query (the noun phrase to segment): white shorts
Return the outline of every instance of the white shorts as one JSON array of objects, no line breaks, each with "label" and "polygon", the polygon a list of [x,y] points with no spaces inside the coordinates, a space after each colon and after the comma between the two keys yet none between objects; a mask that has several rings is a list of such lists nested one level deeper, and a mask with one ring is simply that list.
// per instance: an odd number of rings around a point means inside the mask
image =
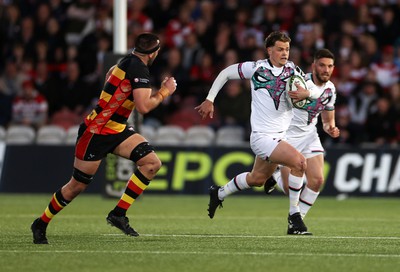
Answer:
[{"label": "white shorts", "polygon": [[286,141],[299,151],[305,158],[309,158],[322,154],[324,154],[324,148],[323,148],[319,137],[317,133],[315,132],[306,136],[298,137],[290,137],[290,135],[289,134],[286,140]]},{"label": "white shorts", "polygon": [[262,133],[260,132],[252,132],[250,136],[250,144],[251,148],[255,155],[259,157],[264,160],[268,160],[274,150],[281,140],[285,140],[285,133],[278,133],[274,135]]}]

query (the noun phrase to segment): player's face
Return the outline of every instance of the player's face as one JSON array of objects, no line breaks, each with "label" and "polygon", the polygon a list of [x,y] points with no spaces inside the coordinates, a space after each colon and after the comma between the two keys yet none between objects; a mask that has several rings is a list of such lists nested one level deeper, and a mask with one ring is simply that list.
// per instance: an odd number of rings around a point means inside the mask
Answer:
[{"label": "player's face", "polygon": [[147,66],[151,66],[153,63],[155,59],[158,55],[158,53],[160,49],[157,50],[157,51],[150,55],[147,65]]},{"label": "player's face", "polygon": [[325,83],[330,80],[332,74],[334,69],[334,64],[333,59],[327,58],[322,58],[313,63],[313,73],[315,76],[319,84],[321,84]]},{"label": "player's face", "polygon": [[268,49],[269,58],[272,64],[277,67],[281,67],[285,65],[287,63],[289,56],[290,45],[289,42],[285,42],[277,41],[274,46],[268,48],[267,51]]}]

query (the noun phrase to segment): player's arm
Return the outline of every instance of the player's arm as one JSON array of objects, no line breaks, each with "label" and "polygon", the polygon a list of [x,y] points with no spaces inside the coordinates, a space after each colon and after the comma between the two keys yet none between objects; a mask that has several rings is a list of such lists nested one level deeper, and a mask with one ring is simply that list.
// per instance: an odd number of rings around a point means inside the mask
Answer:
[{"label": "player's arm", "polygon": [[339,137],[340,133],[340,132],[339,128],[336,127],[335,122],[335,111],[333,110],[325,110],[321,112],[321,117],[323,125],[323,130],[329,135],[333,138],[335,138]]},{"label": "player's arm", "polygon": [[307,98],[313,99],[313,100],[318,98],[320,96],[320,92],[315,88],[313,88],[315,84],[310,84],[308,79],[306,78],[306,74],[297,66],[296,65],[295,71],[295,75],[301,76],[304,80],[306,82],[307,88],[305,88],[301,85],[297,83],[294,83],[297,89],[296,91],[290,92],[288,94],[290,98],[294,100],[294,102],[297,102]]},{"label": "player's arm", "polygon": [[112,72],[117,65],[113,65],[108,71],[106,74],[105,79],[106,82],[109,78]]},{"label": "player's arm", "polygon": [[153,93],[151,88],[138,88],[133,90],[133,94],[135,103],[136,110],[141,114],[145,114],[157,107],[165,98],[171,95],[175,92],[177,86],[176,81],[173,77],[166,77],[163,81],[160,88],[157,92]]},{"label": "player's arm", "polygon": [[220,90],[228,80],[233,79],[241,79],[238,70],[239,64],[233,64],[222,70],[214,81],[208,94],[204,102],[203,102],[198,106],[194,108],[199,112],[203,119],[204,119],[208,116],[213,119],[214,107],[214,101]]}]

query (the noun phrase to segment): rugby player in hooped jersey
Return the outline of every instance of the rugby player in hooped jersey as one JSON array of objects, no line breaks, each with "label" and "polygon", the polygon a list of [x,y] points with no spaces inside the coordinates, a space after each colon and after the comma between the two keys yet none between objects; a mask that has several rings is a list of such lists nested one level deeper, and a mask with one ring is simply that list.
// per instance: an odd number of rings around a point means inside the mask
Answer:
[{"label": "rugby player in hooped jersey", "polygon": [[54,194],[44,213],[31,224],[34,244],[48,244],[46,230],[53,217],[64,208],[77,196],[86,189],[92,180],[103,158],[110,153],[132,160],[136,164],[137,168],[128,181],[125,191],[115,207],[111,210],[106,218],[107,222],[129,236],[140,236],[130,225],[126,213],[130,206],[145,189],[161,167],[161,162],[153,148],[143,136],[127,125],[127,119],[135,107],[140,114],[145,114],[157,107],[165,98],[175,92],[177,83],[173,77],[165,78],[162,83],[159,91],[153,93],[150,82],[149,67],[158,55],[160,48],[160,41],[156,35],[149,33],[143,33],[136,37],[134,50],[108,71],[106,81],[97,105],[80,126],[75,149],[75,157],[71,179]]},{"label": "rugby player in hooped jersey", "polygon": [[[294,114],[286,136],[286,140],[306,157],[307,161],[307,168],[305,172],[307,182],[300,194],[299,205],[301,215],[303,219],[309,210],[315,202],[324,183],[324,149],[319,138],[316,127],[318,117],[320,113],[323,125],[323,130],[330,136],[334,138],[338,137],[341,133],[335,124],[335,115],[334,106],[336,99],[336,90],[334,85],[330,80],[332,74],[334,69],[334,56],[332,52],[327,49],[320,49],[315,53],[312,65],[312,72],[305,75],[307,88],[317,90],[320,95],[316,100],[307,100],[307,102],[302,108],[293,108]],[[288,175],[290,170],[286,167],[281,167],[281,170],[276,172],[267,181],[264,186],[265,192],[269,195],[274,189],[276,184],[287,194],[289,193],[288,182]]]},{"label": "rugby player in hooped jersey", "polygon": [[[310,234],[300,215],[299,202],[299,197],[303,182],[303,175],[307,167],[305,157],[288,143],[284,139],[292,117],[292,106],[287,102],[286,91],[286,82],[292,75],[301,74],[293,62],[288,61],[291,40],[285,33],[277,31],[272,33],[265,39],[265,45],[268,55],[268,59],[234,64],[221,71],[214,82],[205,101],[195,108],[203,118],[208,117],[212,118],[214,110],[213,102],[216,96],[228,79],[250,79],[252,98],[250,123],[252,128],[250,139],[251,147],[256,156],[252,171],[239,174],[223,186],[212,185],[209,190],[210,198],[208,212],[212,219],[218,206],[222,207],[222,203],[225,197],[235,192],[247,189],[254,186],[263,186],[266,181],[272,174],[278,165],[284,165],[290,168],[289,178],[289,225],[291,230],[289,234]],[[296,84],[298,91],[290,92],[289,96],[296,101],[309,97],[314,99],[318,94],[305,89]]]}]

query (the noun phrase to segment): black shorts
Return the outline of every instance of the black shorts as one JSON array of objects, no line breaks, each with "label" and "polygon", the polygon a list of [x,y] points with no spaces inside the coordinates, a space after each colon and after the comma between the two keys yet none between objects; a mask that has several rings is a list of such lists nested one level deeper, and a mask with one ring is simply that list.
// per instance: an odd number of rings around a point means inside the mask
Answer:
[{"label": "black shorts", "polygon": [[86,161],[97,161],[102,159],[106,157],[108,153],[112,153],[115,148],[119,145],[125,140],[136,133],[132,126],[127,126],[121,133],[104,135],[91,133],[91,132],[87,130],[87,126],[83,123],[79,128],[77,140],[75,148],[75,155],[78,159]]}]

